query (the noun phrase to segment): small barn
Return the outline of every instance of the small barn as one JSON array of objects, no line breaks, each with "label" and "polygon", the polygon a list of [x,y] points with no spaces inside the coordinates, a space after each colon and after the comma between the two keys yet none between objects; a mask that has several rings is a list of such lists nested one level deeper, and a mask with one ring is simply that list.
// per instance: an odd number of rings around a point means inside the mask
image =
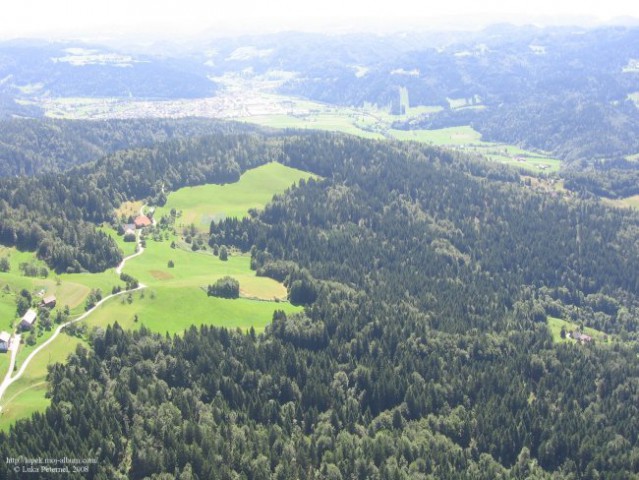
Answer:
[{"label": "small barn", "polygon": [[41,308],[42,307],[49,308],[54,308],[56,305],[56,297],[53,295],[48,295],[50,296],[45,296],[40,303]]},{"label": "small barn", "polygon": [[130,234],[130,233],[134,234],[136,229],[137,228],[135,223],[130,223],[132,224],[123,224],[122,227],[122,231],[124,235]]},{"label": "small barn", "polygon": [[33,309],[29,309],[22,318],[20,323],[19,325],[21,329],[26,330],[30,329],[32,327],[36,320],[37,316],[37,312]]},{"label": "small barn", "polygon": [[11,334],[7,332],[3,331],[1,332],[0,333],[0,352],[6,352],[9,350],[11,342]]}]

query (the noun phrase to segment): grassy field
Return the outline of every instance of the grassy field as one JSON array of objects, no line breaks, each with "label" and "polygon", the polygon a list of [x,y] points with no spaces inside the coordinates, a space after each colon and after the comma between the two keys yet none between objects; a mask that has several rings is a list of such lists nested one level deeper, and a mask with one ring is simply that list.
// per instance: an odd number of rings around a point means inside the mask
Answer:
[{"label": "grassy field", "polygon": [[635,195],[629,197],[618,199],[612,199],[602,198],[602,201],[607,204],[610,205],[621,208],[628,208],[639,209],[639,195]]},{"label": "grassy field", "polygon": [[455,148],[471,153],[480,154],[491,160],[536,173],[544,172],[549,173],[558,171],[561,164],[560,160],[537,153],[521,149],[515,146],[482,141],[480,133],[468,126],[462,126],[433,130],[389,130],[390,134],[397,139],[403,141],[413,141],[435,145]]},{"label": "grassy field", "polygon": [[302,179],[307,179],[313,176],[312,174],[276,163],[270,163],[245,172],[241,177],[239,182],[223,185],[207,185],[183,188],[169,194],[166,204],[155,212],[155,218],[159,219],[162,215],[166,215],[173,209],[183,212],[178,222],[184,226],[194,224],[199,231],[208,232],[211,221],[229,217],[242,218],[252,208],[261,209],[271,200],[274,194],[282,193],[292,185]]},{"label": "grassy field", "polygon": [[[44,262],[38,259],[33,252],[21,252],[14,248],[0,247],[0,257],[5,257],[9,259],[11,267],[10,271],[0,273],[0,330],[14,332],[19,320],[16,309],[16,299],[22,289],[29,291],[36,303],[41,296],[55,294],[59,303],[52,313],[53,317],[58,309],[68,305],[71,309],[71,313],[79,313],[84,311],[84,301],[91,288],[101,288],[111,290],[112,286],[121,283],[112,271],[96,274],[65,274],[58,276],[53,272],[49,272],[47,277],[25,277],[20,269],[20,263],[26,263],[41,267],[45,266]],[[38,331],[36,344],[32,346],[23,345],[18,354],[17,359],[18,365],[39,345],[51,336],[52,331]],[[8,355],[3,354],[0,363],[0,377],[4,378],[8,364]]]},{"label": "grassy field", "polygon": [[[561,331],[562,326],[566,332],[577,331],[579,330],[579,325],[559,318],[549,316],[547,319],[548,326],[554,342],[557,343],[567,343],[569,342],[576,343],[576,340],[568,338],[561,338]],[[585,327],[583,333],[587,334],[597,341],[606,343],[610,341],[609,337],[604,333],[589,327]]]},{"label": "grassy field", "polygon": [[0,430],[7,430],[10,425],[18,419],[30,416],[33,412],[41,411],[49,404],[49,400],[45,398],[47,387],[46,378],[48,365],[58,362],[64,362],[70,354],[74,352],[77,346],[81,344],[88,347],[84,341],[75,337],[70,337],[63,333],[35,357],[22,377],[11,385],[0,403],[2,410],[0,416]]},{"label": "grassy field", "polygon": [[487,146],[492,144],[481,141],[481,134],[468,126],[462,127],[455,127],[433,130],[390,130],[391,134],[396,138],[400,140],[409,140],[443,146],[464,145],[468,145]]},{"label": "grassy field", "polygon": [[246,331],[252,326],[259,334],[270,323],[275,310],[283,310],[288,313],[301,310],[286,302],[259,301],[242,298],[236,299],[224,299],[213,297],[208,297],[205,291],[199,288],[185,287],[170,287],[155,287],[133,293],[130,304],[125,295],[120,298],[116,298],[97,309],[85,322],[90,327],[105,327],[116,322],[128,329],[136,329],[143,325],[154,331],[171,334],[179,334],[192,325],[213,325]]},{"label": "grassy field", "polygon": [[[159,242],[148,240],[144,254],[130,260],[125,267],[124,271],[152,288],[159,287],[181,289],[188,288],[199,289],[213,283],[218,279],[227,275],[234,276],[240,283],[240,289],[243,296],[265,300],[283,299],[286,295],[286,290],[280,283],[265,277],[256,277],[254,271],[250,270],[250,257],[246,255],[231,254],[227,261],[222,261],[216,256],[206,253],[194,252],[170,247],[171,240]],[[174,267],[168,268],[169,259],[173,261]]]},{"label": "grassy field", "polygon": [[[165,205],[154,213],[157,219],[169,214],[171,209],[182,212],[177,226],[178,236],[166,231],[156,240],[148,236],[145,253],[128,261],[124,271],[148,286],[146,290],[134,293],[130,298],[123,296],[105,304],[85,321],[90,326],[105,326],[116,321],[128,328],[136,328],[143,324],[149,328],[160,332],[179,333],[192,324],[220,325],[246,330],[252,326],[259,332],[269,323],[275,310],[280,309],[289,312],[301,310],[286,302],[286,290],[283,285],[269,278],[257,277],[250,267],[250,257],[232,252],[227,261],[222,261],[208,250],[195,252],[181,248],[171,248],[172,244],[184,244],[179,235],[180,227],[192,224],[207,233],[212,218],[245,217],[251,208],[262,208],[277,193],[281,193],[302,178],[309,178],[311,174],[275,163],[270,163],[245,172],[237,183],[222,185],[210,185],[184,188],[170,194]],[[233,300],[208,297],[205,288],[227,274],[239,281],[241,298]]]},{"label": "grassy field", "polygon": [[[0,329],[5,319],[4,312],[10,310],[15,314],[15,294],[22,289],[28,289],[35,299],[39,294],[44,295],[56,295],[60,306],[68,305],[72,310],[82,305],[91,288],[99,288],[106,292],[111,290],[113,286],[122,284],[112,269],[99,273],[62,274],[58,275],[51,271],[46,278],[40,277],[27,277],[22,274],[19,267],[20,263],[30,263],[42,267],[46,264],[38,259],[34,252],[21,252],[13,248],[4,247],[0,246],[0,257],[5,256],[9,258],[11,268],[10,272],[0,272]],[[11,289],[9,293],[3,291],[7,286]]]}]

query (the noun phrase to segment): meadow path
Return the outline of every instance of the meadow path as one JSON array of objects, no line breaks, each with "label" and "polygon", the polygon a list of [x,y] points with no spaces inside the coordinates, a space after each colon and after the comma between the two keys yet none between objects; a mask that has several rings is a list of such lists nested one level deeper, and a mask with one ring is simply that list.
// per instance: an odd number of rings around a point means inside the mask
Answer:
[{"label": "meadow path", "polygon": [[6,389],[11,382],[11,375],[14,369],[17,355],[21,339],[21,335],[17,334],[13,337],[10,348],[11,352],[11,357],[9,366],[5,377],[0,385],[0,400]]},{"label": "meadow path", "polygon": [[[28,365],[37,354],[52,342],[54,341],[64,328],[72,324],[83,320],[89,316],[93,311],[109,300],[114,297],[146,288],[145,284],[140,283],[138,287],[134,289],[121,291],[107,296],[103,298],[90,309],[77,318],[68,321],[58,326],[50,338],[36,348],[22,363],[19,370],[15,375],[11,375],[13,371],[20,342],[20,336],[16,335],[13,344],[15,346],[12,351],[12,357],[10,367],[4,379],[0,385],[0,401],[11,384],[19,379],[24,373]],[[122,269],[127,261],[143,253],[144,249],[140,242],[138,233],[138,241],[136,253],[125,257],[115,270],[118,276],[121,274]],[[0,412],[2,407],[0,405]]]}]

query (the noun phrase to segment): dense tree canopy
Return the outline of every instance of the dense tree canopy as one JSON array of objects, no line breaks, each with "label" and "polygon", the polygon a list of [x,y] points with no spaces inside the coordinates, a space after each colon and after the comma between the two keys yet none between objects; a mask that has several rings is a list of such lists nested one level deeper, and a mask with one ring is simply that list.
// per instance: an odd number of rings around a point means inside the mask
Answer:
[{"label": "dense tree canopy", "polygon": [[229,276],[225,276],[216,281],[214,284],[209,285],[207,289],[207,293],[209,296],[213,296],[230,299],[235,298],[239,298],[240,290],[240,285],[238,280],[233,278]]},{"label": "dense tree canopy", "polygon": [[[206,145],[220,156],[209,164],[226,166],[254,148],[262,160],[269,157],[323,176],[303,182],[248,219],[213,222],[210,241],[249,251],[257,273],[282,280],[306,310],[291,316],[277,311],[263,335],[194,326],[180,336],[168,337],[147,331],[125,332],[117,325],[91,333],[92,353],[80,346],[67,366],[55,365],[49,371],[51,408],[0,433],[0,457],[72,455],[98,459],[88,478],[160,478],[361,479],[389,478],[488,479],[630,479],[639,469],[637,310],[639,218],[633,213],[609,209],[587,200],[551,198],[520,187],[517,174],[432,148],[367,141],[331,134],[293,134],[276,138],[224,137]],[[610,333],[612,342],[554,344],[545,321],[547,315],[571,319]],[[191,181],[186,172],[196,164],[187,163],[170,186]],[[163,153],[152,154],[162,172]],[[161,177],[151,173],[150,186]],[[107,174],[98,163],[96,175]],[[18,478],[9,469],[5,478]]]}]

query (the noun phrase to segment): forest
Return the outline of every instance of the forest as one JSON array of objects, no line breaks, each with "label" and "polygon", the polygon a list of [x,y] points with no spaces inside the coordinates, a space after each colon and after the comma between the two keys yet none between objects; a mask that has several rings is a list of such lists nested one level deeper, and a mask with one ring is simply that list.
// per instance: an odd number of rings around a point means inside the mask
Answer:
[{"label": "forest", "polygon": [[[371,141],[337,134],[289,132],[281,135],[223,134],[122,152],[74,169],[84,180],[79,186],[56,177],[62,187],[46,189],[47,175],[1,183],[16,192],[36,184],[48,202],[64,198],[76,189],[89,195],[99,185],[101,209],[79,208],[76,214],[87,225],[107,218],[118,200],[143,197],[161,203],[163,189],[209,182],[231,182],[247,167],[273,159],[322,177],[302,182],[249,217],[211,222],[209,243],[249,252],[256,272],[285,282],[291,302],[306,306],[301,314],[277,312],[263,334],[194,325],[181,335],[169,336],[142,327],[133,333],[115,325],[89,333],[90,350],[80,346],[66,363],[49,367],[51,407],[0,434],[0,457],[70,457],[95,459],[86,473],[69,474],[69,478],[200,479],[627,479],[639,472],[639,362],[638,355],[639,216],[631,211],[608,208],[585,197],[556,198],[521,187],[518,173],[497,165],[477,162],[458,153],[412,144]],[[584,344],[554,341],[547,324],[548,317],[562,318],[604,332],[608,338]],[[21,478],[6,464],[1,478]],[[57,478],[41,472],[36,478]]]},{"label": "forest", "polygon": [[14,118],[9,120],[0,121],[0,177],[15,176],[32,176],[39,173],[64,171],[73,166],[91,162],[119,151],[135,148],[141,148],[175,139],[195,137],[233,131],[250,131],[250,127],[228,122],[194,118],[165,120],[144,119],[89,121],[22,118]]}]

